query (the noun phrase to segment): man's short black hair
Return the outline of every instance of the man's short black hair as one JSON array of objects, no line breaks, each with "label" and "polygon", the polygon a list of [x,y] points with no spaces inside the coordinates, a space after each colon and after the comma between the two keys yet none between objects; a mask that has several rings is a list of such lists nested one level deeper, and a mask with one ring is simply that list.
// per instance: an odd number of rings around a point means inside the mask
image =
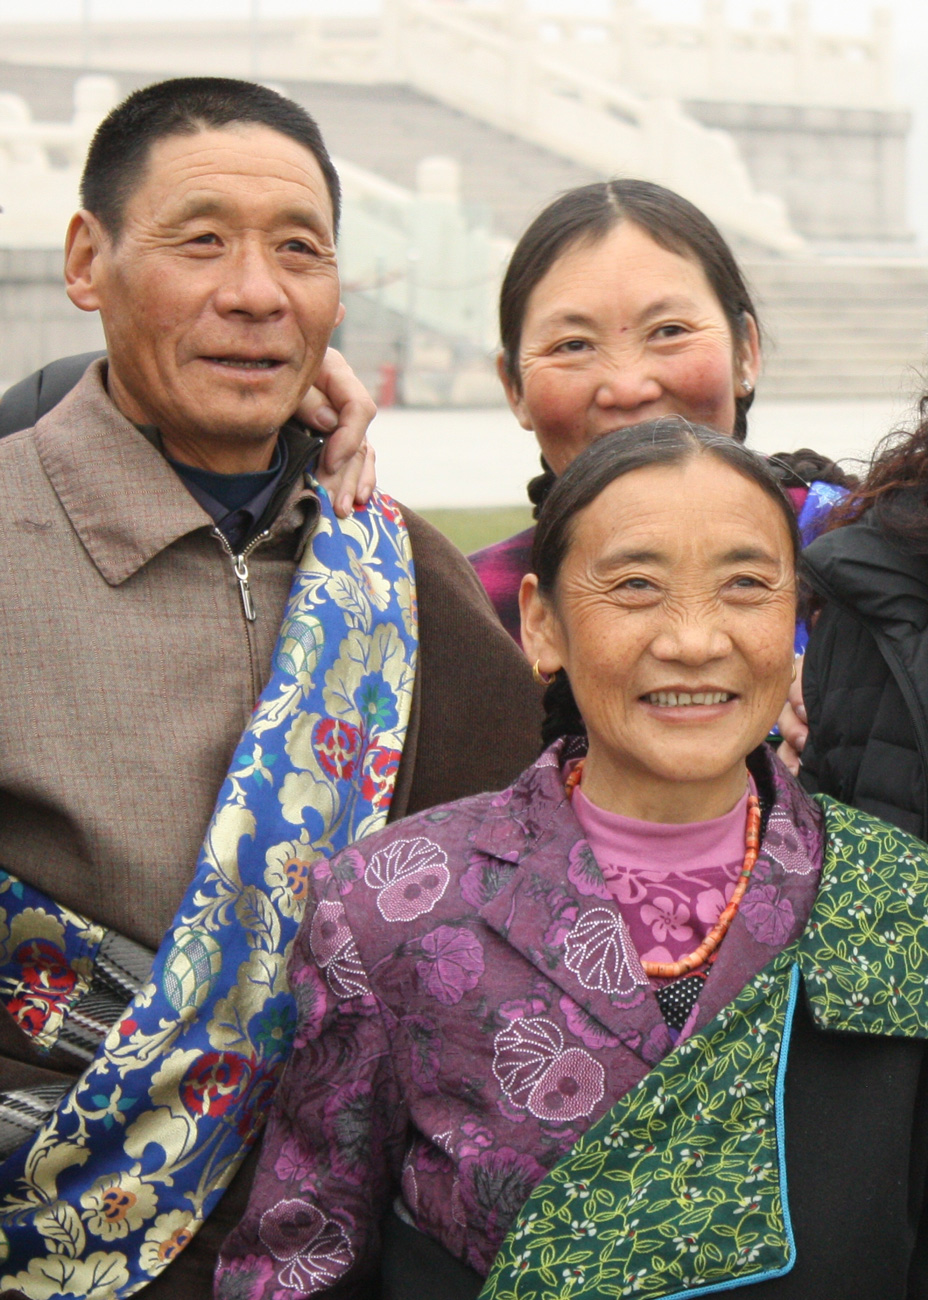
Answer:
[{"label": "man's short black hair", "polygon": [[95,215],[113,240],[119,239],[126,203],[142,178],[152,147],[163,138],[241,124],[262,125],[289,137],[313,154],[323,173],[332,203],[334,230],[337,235],[341,204],[339,180],[315,120],[297,103],[264,86],[235,79],[208,77],[183,77],[152,84],[131,94],[102,121],[91,142],[81,182],[81,204]]}]

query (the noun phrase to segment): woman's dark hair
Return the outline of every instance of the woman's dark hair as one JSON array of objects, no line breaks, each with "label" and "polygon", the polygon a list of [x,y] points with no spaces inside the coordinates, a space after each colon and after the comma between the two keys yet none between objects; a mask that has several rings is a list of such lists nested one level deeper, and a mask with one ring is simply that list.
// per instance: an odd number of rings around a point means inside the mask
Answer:
[{"label": "woman's dark hair", "polygon": [[873,521],[891,540],[915,554],[928,556],[928,392],[921,397],[918,408],[918,422],[913,430],[895,430],[882,439],[875,451],[865,478],[846,499],[833,509],[827,527],[829,531],[855,521],[868,511],[872,512]]},{"label": "woman's dark hair", "polygon": [[152,84],[131,94],[110,112],[98,127],[90,146],[81,181],[81,205],[95,214],[112,240],[119,241],[127,202],[142,179],[153,146],[165,137],[194,134],[202,130],[241,125],[265,126],[288,137],[308,150],[316,158],[325,180],[333,208],[333,230],[337,235],[340,211],[340,183],[316,122],[299,104],[267,87],[240,80],[214,77],[183,77]]},{"label": "woman's dark hair", "polygon": [[815,481],[836,485],[850,490],[859,486],[857,477],[844,471],[839,464],[827,457],[808,448],[801,448],[794,452],[777,452],[768,457],[768,464],[772,473],[784,488],[799,488],[808,487]]},{"label": "woman's dark hair", "polygon": [[[700,455],[712,456],[757,485],[780,509],[791,540],[794,565],[798,566],[801,542],[793,507],[764,458],[730,437],[675,416],[653,420],[600,437],[575,459],[556,481],[543,506],[535,531],[532,553],[532,571],[537,575],[539,593],[553,599],[558,576],[571,544],[577,516],[612,483],[632,471],[653,466],[682,465]],[[546,717],[541,731],[545,745],[564,735],[583,735],[585,728],[575,702],[566,673],[560,669],[545,694]]]},{"label": "woman's dark hair", "polygon": [[[519,351],[524,318],[531,293],[557,260],[579,242],[597,243],[624,220],[637,225],[664,249],[696,261],[701,267],[725,315],[736,345],[746,337],[748,315],[759,325],[757,312],[735,257],[719,230],[696,206],[674,192],[655,183],[631,179],[616,179],[575,188],[559,196],[534,220],[517,243],[505,275],[500,295],[500,333],[506,372],[513,387],[520,391]],[[753,392],[737,395],[734,437],[743,442],[747,433],[747,413],[755,397]],[[529,497],[537,506],[554,480],[553,473],[542,460],[544,473],[529,484]]]}]

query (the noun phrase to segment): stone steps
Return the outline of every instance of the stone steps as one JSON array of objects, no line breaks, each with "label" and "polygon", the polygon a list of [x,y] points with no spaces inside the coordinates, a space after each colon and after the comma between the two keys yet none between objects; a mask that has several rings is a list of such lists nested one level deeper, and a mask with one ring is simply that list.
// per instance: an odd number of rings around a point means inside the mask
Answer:
[{"label": "stone steps", "polygon": [[831,262],[753,262],[746,267],[766,334],[765,365],[760,387],[765,396],[784,398],[882,398],[916,394],[924,385],[923,373],[928,357],[928,261],[898,260],[883,262],[851,259]]},{"label": "stone steps", "polygon": [[[757,260],[744,258],[766,336],[763,395],[786,398],[871,398],[916,391],[928,351],[928,262],[907,259]],[[414,189],[416,164],[425,156],[442,153],[460,162],[463,201],[492,221],[496,230],[515,238],[536,212],[561,190],[597,179],[593,171],[480,122],[408,88],[387,85],[365,86],[303,81],[289,83],[285,88],[315,114],[333,153],[404,187]],[[400,318],[351,305],[345,346],[373,387],[381,365],[402,363],[406,325]],[[69,117],[75,69],[27,68],[0,63],[0,89],[25,95],[38,118]],[[49,311],[55,320],[54,342],[43,336],[40,346],[48,353],[78,349],[73,319],[67,332],[63,306]],[[117,76],[124,93],[150,79],[136,72]],[[38,332],[30,326],[29,361],[24,354],[14,370],[31,363]]]},{"label": "stone steps", "polygon": [[286,90],[316,117],[332,153],[406,188],[415,189],[415,168],[422,158],[433,155],[451,156],[460,164],[462,200],[491,216],[496,230],[515,239],[535,214],[559,191],[600,179],[594,171],[491,126],[406,87],[386,85],[358,86],[329,83],[289,82]]}]

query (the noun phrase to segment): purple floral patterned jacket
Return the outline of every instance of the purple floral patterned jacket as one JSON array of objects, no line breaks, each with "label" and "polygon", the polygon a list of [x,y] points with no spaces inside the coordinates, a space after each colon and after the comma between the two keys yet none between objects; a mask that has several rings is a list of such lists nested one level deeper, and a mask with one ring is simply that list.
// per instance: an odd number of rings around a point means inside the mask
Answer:
[{"label": "purple floral patterned jacket", "polygon": [[[294,1051],[275,1100],[247,1215],[222,1248],[216,1294],[238,1300],[308,1296],[342,1282],[337,1294],[364,1296],[377,1266],[378,1222],[398,1190],[415,1225],[484,1275],[528,1192],[589,1127],[672,1049],[671,1037],[618,910],[564,794],[557,745],[551,748],[506,791],[445,805],[402,821],[307,871],[312,896],[289,969],[301,1016]],[[770,808],[759,864],[690,1020],[694,1032],[709,1022],[774,955],[802,932],[814,899],[822,860],[821,813],[765,749],[751,767]]]}]

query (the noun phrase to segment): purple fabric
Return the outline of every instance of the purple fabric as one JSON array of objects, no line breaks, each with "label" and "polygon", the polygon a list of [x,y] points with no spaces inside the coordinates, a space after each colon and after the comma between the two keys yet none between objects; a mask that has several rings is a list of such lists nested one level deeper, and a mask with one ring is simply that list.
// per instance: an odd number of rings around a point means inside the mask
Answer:
[{"label": "purple fabric", "polygon": [[[340,1295],[365,1295],[376,1263],[378,1221],[398,1189],[416,1226],[484,1275],[528,1191],[589,1127],[671,1050],[672,1040],[616,905],[593,870],[571,877],[567,865],[587,844],[563,789],[558,746],[554,746],[502,794],[478,796],[410,817],[314,868],[310,909],[300,930],[290,972],[300,1014],[295,1049],[276,1096],[248,1211],[223,1248],[217,1294],[238,1299],[305,1297],[345,1280]],[[820,811],[766,751],[758,784],[775,792],[762,850],[747,893],[692,1015],[700,1030],[803,928],[815,895],[823,850]]]},{"label": "purple fabric", "polygon": [[[608,812],[587,800],[580,784],[573,794],[573,810],[589,843],[568,864],[568,878],[574,881],[577,872],[587,879],[600,871],[605,883],[604,897],[612,897],[618,903],[641,961],[676,962],[696,949],[706,938],[732,896],[744,862],[749,788],[729,814],[705,822],[658,825]],[[652,980],[652,986],[668,982]]]},{"label": "purple fabric", "polygon": [[531,570],[531,555],[534,532],[534,527],[474,553],[468,557],[488,595],[505,629],[521,648],[521,629],[518,596],[522,578]]}]

